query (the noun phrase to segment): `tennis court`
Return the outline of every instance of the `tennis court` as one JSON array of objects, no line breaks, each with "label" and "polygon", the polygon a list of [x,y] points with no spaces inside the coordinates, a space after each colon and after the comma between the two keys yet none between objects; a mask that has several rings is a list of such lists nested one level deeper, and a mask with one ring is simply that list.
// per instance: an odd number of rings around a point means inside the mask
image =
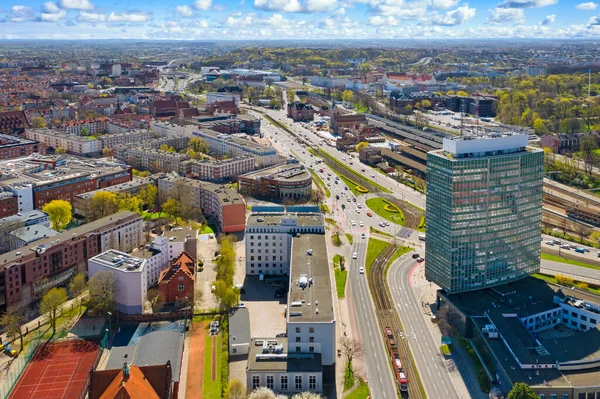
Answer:
[{"label": "tennis court", "polygon": [[63,342],[53,342],[40,346],[21,376],[11,393],[8,399],[80,399],[88,379],[90,367],[95,366],[101,353],[97,344],[83,340]]}]

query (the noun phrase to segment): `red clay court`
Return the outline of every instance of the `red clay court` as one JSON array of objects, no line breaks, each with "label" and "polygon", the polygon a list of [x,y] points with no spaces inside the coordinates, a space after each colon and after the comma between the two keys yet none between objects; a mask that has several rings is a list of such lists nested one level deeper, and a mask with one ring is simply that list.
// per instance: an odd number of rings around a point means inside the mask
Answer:
[{"label": "red clay court", "polygon": [[40,346],[10,394],[9,399],[79,399],[83,389],[88,379],[90,367],[95,366],[100,356],[99,346],[88,341],[79,340],[67,342],[55,342]]}]

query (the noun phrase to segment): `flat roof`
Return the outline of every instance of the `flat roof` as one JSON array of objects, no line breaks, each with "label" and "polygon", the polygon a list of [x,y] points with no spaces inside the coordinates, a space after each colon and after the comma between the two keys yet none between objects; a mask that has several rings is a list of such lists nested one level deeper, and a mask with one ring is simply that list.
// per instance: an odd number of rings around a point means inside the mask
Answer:
[{"label": "flat roof", "polygon": [[48,218],[48,215],[44,212],[40,210],[33,210],[31,211],[24,212],[20,214],[13,215],[0,219],[0,225],[10,224],[15,223],[26,223],[29,221],[44,218]]},{"label": "flat roof", "polygon": [[226,185],[207,182],[179,176],[174,176],[170,175],[163,178],[161,180],[174,182],[181,181],[188,185],[197,187],[210,192],[214,193],[223,205],[231,204],[244,203],[242,196],[236,191],[227,187]]},{"label": "flat roof", "polygon": [[265,145],[258,144],[250,140],[242,139],[238,137],[231,135],[222,133],[209,129],[201,129],[200,132],[202,133],[227,142],[231,142],[244,147],[252,148],[258,150],[269,151],[269,152],[273,151],[277,152],[273,147]]},{"label": "flat roof", "polygon": [[248,173],[240,176],[243,178],[253,179],[266,178],[278,180],[293,181],[301,181],[313,178],[308,170],[302,165],[295,165],[277,165]]},{"label": "flat roof", "polygon": [[248,343],[251,341],[251,336],[249,314],[248,308],[244,307],[238,307],[231,312],[229,318],[229,345]]},{"label": "flat roof", "polygon": [[[287,316],[288,322],[331,322],[335,320],[335,316],[333,307],[332,290],[326,241],[326,236],[322,234],[303,234],[292,239],[292,244],[290,268],[290,290],[288,296],[288,309]],[[301,283],[306,280],[306,286]],[[310,249],[312,254],[308,255]]]},{"label": "flat roof", "polygon": [[[287,338],[253,338],[250,342],[247,370],[249,372],[255,371],[294,372],[322,372],[321,353],[288,353],[288,342]],[[262,354],[265,342],[271,345],[282,345],[282,351],[281,355],[286,354],[286,356],[279,356],[279,358],[261,359],[257,359],[257,355]]]},{"label": "flat roof", "polygon": [[324,222],[323,217],[321,213],[310,213],[306,214],[302,213],[289,213],[283,214],[279,212],[271,214],[265,213],[251,213],[248,217],[246,224],[248,226],[265,226],[274,225],[297,226],[323,226]]},{"label": "flat roof", "polygon": [[[188,226],[182,227],[176,227],[171,230],[163,232],[163,236],[171,241],[175,241],[182,242],[186,241],[187,239],[191,239],[198,238],[198,230],[192,228]],[[170,239],[172,236],[173,240]]]},{"label": "flat roof", "polygon": [[89,260],[101,265],[125,272],[132,273],[141,272],[145,266],[145,260],[126,253],[111,249],[89,259]]},{"label": "flat roof", "polygon": [[35,241],[41,239],[49,237],[54,237],[60,233],[42,224],[38,224],[40,225],[35,225],[22,227],[12,231],[10,234],[23,241],[26,243],[30,243]]}]

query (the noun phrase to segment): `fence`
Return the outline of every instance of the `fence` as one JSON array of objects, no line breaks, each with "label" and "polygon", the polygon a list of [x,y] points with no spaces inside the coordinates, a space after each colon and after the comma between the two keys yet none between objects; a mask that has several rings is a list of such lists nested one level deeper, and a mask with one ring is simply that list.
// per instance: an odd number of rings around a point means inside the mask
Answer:
[{"label": "fence", "polygon": [[[91,368],[95,371],[98,366],[99,362],[107,343],[108,337],[108,333],[107,331],[102,339],[100,347],[97,349],[95,357]],[[90,385],[91,374],[88,373],[85,383],[81,390],[79,394],[78,399],[84,399],[88,393],[88,389]]]},{"label": "fence", "polygon": [[34,338],[21,354],[7,364],[6,371],[1,373],[7,373],[2,376],[0,384],[0,398],[5,399],[8,397],[15,385],[21,376],[25,368],[36,351],[41,341],[41,338],[38,334],[38,337]]}]

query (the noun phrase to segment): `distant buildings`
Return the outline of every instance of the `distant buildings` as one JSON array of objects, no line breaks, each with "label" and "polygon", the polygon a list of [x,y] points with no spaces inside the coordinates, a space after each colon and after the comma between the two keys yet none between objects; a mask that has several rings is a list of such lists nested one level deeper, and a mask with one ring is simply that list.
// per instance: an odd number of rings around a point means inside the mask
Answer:
[{"label": "distant buildings", "polygon": [[545,135],[541,137],[541,148],[550,148],[555,153],[563,154],[566,153],[571,153],[579,151],[581,139],[587,135],[592,135],[600,145],[600,134],[596,133],[570,133],[568,134],[559,134]]},{"label": "distant buildings", "polygon": [[447,292],[452,293],[483,289],[517,280],[539,271],[541,224],[543,163],[544,154],[542,150],[527,147],[528,135],[514,135],[505,137],[464,140],[454,140],[444,139],[443,149],[429,152],[427,159],[427,181],[428,185],[427,208],[427,239],[425,275],[427,279],[436,283]]},{"label": "distant buildings", "polygon": [[0,112],[0,133],[17,134],[21,133],[27,128],[31,126],[24,111],[8,111],[4,112]]},{"label": "distant buildings", "polygon": [[449,111],[456,112],[462,112],[481,117],[496,117],[495,104],[497,99],[490,97],[476,96],[470,97],[466,97],[451,95],[453,96],[446,96],[444,100],[444,105]]},{"label": "distant buildings", "polygon": [[332,114],[330,122],[330,126],[335,134],[339,134],[342,128],[356,128],[361,125],[367,125],[366,115],[362,114],[353,114],[343,115],[338,111],[334,110]]},{"label": "distant buildings", "polygon": [[19,158],[25,157],[37,153],[42,155],[46,155],[46,145],[37,141],[27,139],[15,136],[5,135],[0,134],[0,160]]},{"label": "distant buildings", "polygon": [[249,173],[238,177],[238,189],[241,194],[271,199],[294,200],[306,200],[310,199],[312,192],[312,174],[302,165],[287,165],[283,166],[276,166]]},{"label": "distant buildings", "polygon": [[315,110],[312,105],[303,103],[299,101],[295,101],[287,104],[287,117],[292,118],[294,122],[303,121],[310,121],[314,120]]}]

